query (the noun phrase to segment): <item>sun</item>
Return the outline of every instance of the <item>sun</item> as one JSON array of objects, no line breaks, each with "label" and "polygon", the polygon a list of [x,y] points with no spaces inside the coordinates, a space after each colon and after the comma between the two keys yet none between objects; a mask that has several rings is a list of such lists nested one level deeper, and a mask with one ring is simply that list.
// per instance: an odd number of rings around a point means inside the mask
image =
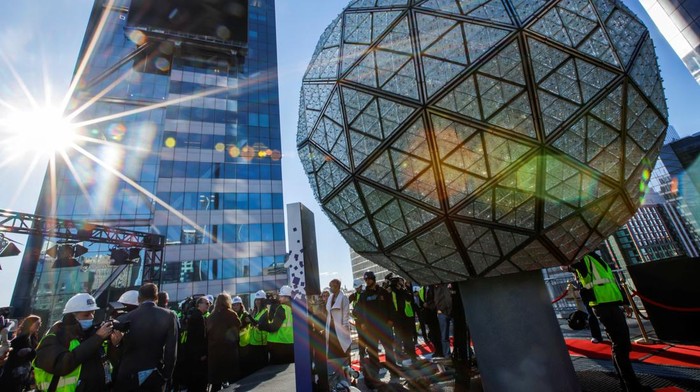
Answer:
[{"label": "sun", "polygon": [[0,142],[4,151],[12,156],[24,156],[28,154],[50,156],[66,151],[76,140],[76,127],[64,117],[61,110],[53,107],[44,107],[25,112],[19,111],[10,113],[6,118],[0,119]]}]

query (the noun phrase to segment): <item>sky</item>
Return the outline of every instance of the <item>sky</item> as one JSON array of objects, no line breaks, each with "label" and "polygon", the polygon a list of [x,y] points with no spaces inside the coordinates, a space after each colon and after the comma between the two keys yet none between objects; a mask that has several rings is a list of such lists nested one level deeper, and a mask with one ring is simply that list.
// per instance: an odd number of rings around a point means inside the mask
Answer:
[{"label": "sky", "polygon": [[[40,0],[22,1],[0,0],[0,27],[0,117],[4,115],[3,103],[10,104],[19,109],[32,107],[27,91],[40,106],[48,102],[57,105],[68,90],[93,0]],[[296,149],[296,131],[301,81],[318,39],[326,27],[347,5],[348,0],[276,0],[278,64],[283,162],[283,179],[285,204],[300,202],[310,209],[315,215],[321,285],[325,286],[332,278],[338,278],[350,288],[352,276],[348,246],[316,202],[298,157]],[[697,111],[700,94],[699,86],[655,27],[637,0],[623,0],[645,22],[655,43],[669,107],[669,121],[682,137],[700,131],[700,115]],[[47,162],[45,158],[33,166],[31,157],[24,156],[8,162],[0,152],[0,177],[3,181],[0,197],[0,208],[29,213],[34,211]],[[21,257],[0,257],[0,306],[9,306]],[[7,236],[23,244],[27,237],[20,235]]]}]

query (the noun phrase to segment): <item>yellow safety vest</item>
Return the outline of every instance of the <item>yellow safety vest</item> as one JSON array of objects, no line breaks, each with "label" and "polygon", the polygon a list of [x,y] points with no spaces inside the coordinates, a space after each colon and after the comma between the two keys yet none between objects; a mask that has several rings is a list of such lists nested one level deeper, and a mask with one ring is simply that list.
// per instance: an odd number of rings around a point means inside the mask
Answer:
[{"label": "yellow safety vest", "polygon": [[[80,376],[81,369],[82,365],[78,365],[72,372],[64,376],[60,376],[56,388],[56,392],[73,392],[76,390]],[[44,391],[48,391],[50,385],[54,375],[36,366],[34,360],[32,364],[34,369],[35,382],[39,390]],[[69,351],[72,351],[81,344],[78,339],[74,339],[70,341],[69,347]],[[49,336],[55,336],[53,333],[45,336],[39,344],[40,346],[44,339]]]},{"label": "yellow safety vest", "polygon": [[[404,312],[407,317],[412,317],[415,315],[414,314],[411,302],[407,301],[405,301]],[[392,292],[392,297],[394,306],[396,311],[398,311],[397,299],[396,294],[395,292]]]},{"label": "yellow safety vest", "polygon": [[[250,335],[252,327],[253,326],[249,325],[244,328],[242,326],[239,332],[239,346],[242,347],[248,346],[250,342]],[[239,315],[239,320],[241,321],[241,325],[242,325],[244,316],[242,313],[240,317]]]},{"label": "yellow safety vest", "polygon": [[584,257],[587,273],[585,277],[577,270],[580,282],[584,287],[593,291],[595,299],[588,302],[592,307],[602,303],[618,302],[622,302],[622,295],[618,287],[613,274],[607,263],[601,263],[592,256],[586,255]]},{"label": "yellow safety vest", "polygon": [[[268,331],[262,331],[256,326],[252,325],[250,326],[249,343],[250,345],[261,346],[267,345],[268,335]],[[263,315],[267,314],[267,309],[263,309],[253,316],[254,320],[259,322]]]},{"label": "yellow safety vest", "polygon": [[[285,317],[284,321],[281,326],[276,332],[272,332],[268,334],[268,342],[273,343],[292,344],[294,343],[292,310],[290,306],[285,304],[281,304],[280,307],[285,311]],[[278,308],[276,312],[280,309]]]},{"label": "yellow safety vest", "polygon": [[425,287],[421,287],[418,292],[419,293],[419,297],[421,301],[421,302],[425,302]]}]

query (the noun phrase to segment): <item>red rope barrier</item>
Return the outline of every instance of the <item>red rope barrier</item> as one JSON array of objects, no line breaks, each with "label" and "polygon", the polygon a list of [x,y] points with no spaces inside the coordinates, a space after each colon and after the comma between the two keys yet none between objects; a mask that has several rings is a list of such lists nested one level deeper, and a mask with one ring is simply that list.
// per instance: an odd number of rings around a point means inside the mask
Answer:
[{"label": "red rope barrier", "polygon": [[564,298],[567,294],[568,293],[568,289],[565,289],[562,294],[553,300],[552,301],[551,303],[553,304],[559,301]]},{"label": "red rope barrier", "polygon": [[659,303],[648,298],[642,295],[636,291],[633,291],[632,296],[638,296],[644,301],[655,306],[663,309],[681,312],[700,312],[700,308],[685,308],[666,305]]}]

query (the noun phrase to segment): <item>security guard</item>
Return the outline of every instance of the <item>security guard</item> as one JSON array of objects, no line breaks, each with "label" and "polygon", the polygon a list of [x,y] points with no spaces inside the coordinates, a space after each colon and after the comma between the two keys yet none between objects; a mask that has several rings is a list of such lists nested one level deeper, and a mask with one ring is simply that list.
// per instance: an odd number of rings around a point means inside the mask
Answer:
[{"label": "security guard", "polygon": [[99,391],[108,390],[107,386],[111,381],[111,370],[103,348],[103,342],[112,336],[113,327],[111,323],[104,323],[100,326],[93,326],[94,313],[98,308],[94,299],[89,293],[79,293],[70,298],[64,307],[62,320],[55,323],[39,344],[34,362],[34,375],[39,390],[44,391],[69,392],[79,391]]},{"label": "security guard", "polygon": [[259,323],[260,330],[269,332],[268,337],[268,346],[270,354],[270,364],[285,364],[294,362],[294,347],[293,320],[291,304],[292,289],[289,285],[285,285],[280,288],[279,295],[279,305],[271,308],[269,311],[268,316]]},{"label": "security guard", "polygon": [[601,260],[596,254],[592,252],[584,256],[583,260],[572,265],[583,287],[592,290],[594,299],[590,300],[590,304],[595,314],[604,326],[612,344],[612,355],[614,366],[620,378],[623,391],[646,391],[651,389],[640,384],[632,367],[629,356],[631,350],[630,335],[624,312],[620,307],[623,303],[623,297],[616,280],[608,264]]},{"label": "security guard", "polygon": [[267,317],[269,307],[268,305],[265,291],[260,290],[254,294],[254,306],[250,315],[252,319],[249,332],[249,355],[252,371],[256,371],[268,365],[268,348],[267,346],[268,332],[262,330],[257,326],[261,320]]}]

